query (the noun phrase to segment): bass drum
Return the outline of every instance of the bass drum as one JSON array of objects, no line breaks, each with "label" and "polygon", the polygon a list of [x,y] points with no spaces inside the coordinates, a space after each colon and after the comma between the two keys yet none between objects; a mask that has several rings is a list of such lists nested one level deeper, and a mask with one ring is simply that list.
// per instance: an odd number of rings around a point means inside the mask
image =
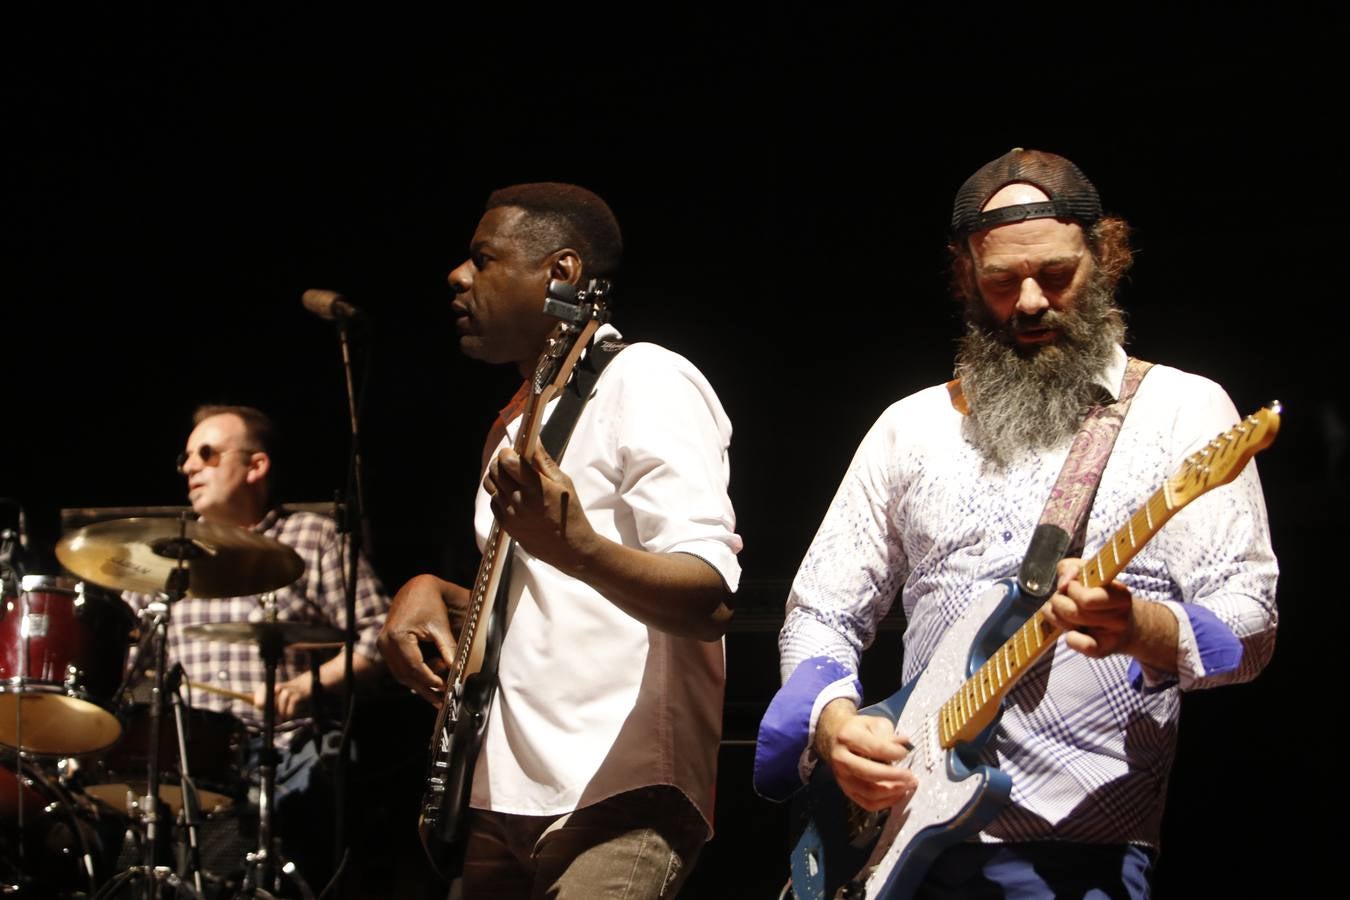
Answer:
[{"label": "bass drum", "polygon": [[98,752],[114,744],[122,731],[110,705],[123,678],[134,615],[118,595],[63,578],[30,575],[23,578],[19,595],[6,595],[0,608],[0,743],[35,755],[72,756]]},{"label": "bass drum", "polygon": [[18,897],[71,898],[91,896],[108,874],[112,858],[104,852],[106,838],[119,845],[126,820],[109,817],[102,820],[91,801],[65,790],[58,780],[25,761],[21,777],[11,756],[0,762],[0,879],[10,894],[10,886],[18,886]]}]

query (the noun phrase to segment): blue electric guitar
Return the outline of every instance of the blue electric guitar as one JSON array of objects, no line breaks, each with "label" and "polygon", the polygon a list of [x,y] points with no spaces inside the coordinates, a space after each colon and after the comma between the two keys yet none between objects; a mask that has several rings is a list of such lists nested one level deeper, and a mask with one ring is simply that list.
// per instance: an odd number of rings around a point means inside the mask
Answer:
[{"label": "blue electric guitar", "polygon": [[[999,717],[1003,700],[1019,678],[1053,647],[1061,632],[1039,613],[1042,600],[1010,578],[985,591],[945,633],[924,671],[889,699],[859,712],[892,719],[897,734],[907,735],[913,748],[902,764],[915,774],[920,785],[908,803],[879,813],[864,812],[841,794],[827,765],[815,766],[801,817],[801,834],[791,857],[792,886],[797,900],[882,898],[888,900],[911,897],[938,852],[974,834],[995,817],[1008,798],[1012,780],[998,769],[978,764],[979,753]],[[1179,510],[1200,495],[1235,478],[1254,455],[1275,440],[1282,410],[1277,401],[1235,425],[1190,457],[1081,570],[1080,580],[1090,588],[1110,583],[1141,548]]]}]

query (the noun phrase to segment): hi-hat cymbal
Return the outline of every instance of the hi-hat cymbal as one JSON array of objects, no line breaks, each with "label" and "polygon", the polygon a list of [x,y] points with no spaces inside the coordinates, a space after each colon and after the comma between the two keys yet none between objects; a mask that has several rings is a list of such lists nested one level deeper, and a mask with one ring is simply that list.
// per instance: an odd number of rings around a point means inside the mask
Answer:
[{"label": "hi-hat cymbal", "polygon": [[228,622],[208,623],[186,627],[184,631],[185,636],[198,639],[228,643],[259,644],[270,638],[278,639],[284,645],[315,649],[341,646],[344,640],[344,632],[334,627],[322,624],[286,621],[272,622]]},{"label": "hi-hat cymbal", "polygon": [[64,535],[56,544],[56,556],[64,567],[81,578],[110,589],[149,593],[162,592],[181,555],[189,572],[188,597],[205,598],[244,596],[282,588],[296,581],[304,572],[304,562],[293,549],[275,540],[240,527],[200,521],[186,522],[185,540],[180,537],[181,521],[171,518],[127,518],[94,523]]}]

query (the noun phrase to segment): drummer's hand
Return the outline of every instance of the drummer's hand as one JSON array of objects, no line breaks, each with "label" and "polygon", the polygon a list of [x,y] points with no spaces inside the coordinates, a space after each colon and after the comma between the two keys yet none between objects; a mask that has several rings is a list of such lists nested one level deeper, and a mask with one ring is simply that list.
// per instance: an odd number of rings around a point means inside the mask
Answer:
[{"label": "drummer's hand", "polygon": [[[303,674],[277,685],[277,722],[285,722],[296,717],[309,706],[309,695],[313,686],[313,680],[309,672]],[[259,687],[254,693],[254,705],[261,710],[266,688]]]},{"label": "drummer's hand", "polygon": [[448,608],[452,604],[461,608],[467,605],[468,593],[466,589],[430,575],[420,575],[407,582],[396,594],[378,639],[378,645],[389,670],[398,681],[435,706],[440,707],[445,689],[445,679],[427,661],[422,649],[423,644],[432,644],[441,656],[434,664],[442,672],[447,671],[449,661],[454,658],[457,641],[450,624]]},{"label": "drummer's hand", "polygon": [[[300,714],[308,705],[312,687],[312,678],[309,672],[289,680],[275,685],[276,720],[278,724],[289,720]],[[265,687],[259,686],[254,693],[254,705],[260,709],[265,705]]]}]

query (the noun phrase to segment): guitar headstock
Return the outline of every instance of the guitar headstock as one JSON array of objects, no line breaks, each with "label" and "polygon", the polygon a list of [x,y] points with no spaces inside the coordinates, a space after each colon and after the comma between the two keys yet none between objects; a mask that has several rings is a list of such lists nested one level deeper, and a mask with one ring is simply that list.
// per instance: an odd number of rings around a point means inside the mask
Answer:
[{"label": "guitar headstock", "polygon": [[570,376],[578,349],[577,345],[587,343],[597,326],[609,320],[609,305],[610,283],[603,279],[591,279],[587,287],[582,289],[563,281],[549,280],[543,312],[560,320],[548,337],[532,378],[532,392],[537,398],[550,387],[561,389]]},{"label": "guitar headstock", "polygon": [[1274,441],[1279,429],[1282,407],[1278,400],[1272,402],[1221,434],[1201,449],[1187,458],[1179,472],[1168,480],[1171,499],[1179,504],[1187,502],[1215,487],[1229,482],[1236,478],[1254,455],[1267,447]]}]

